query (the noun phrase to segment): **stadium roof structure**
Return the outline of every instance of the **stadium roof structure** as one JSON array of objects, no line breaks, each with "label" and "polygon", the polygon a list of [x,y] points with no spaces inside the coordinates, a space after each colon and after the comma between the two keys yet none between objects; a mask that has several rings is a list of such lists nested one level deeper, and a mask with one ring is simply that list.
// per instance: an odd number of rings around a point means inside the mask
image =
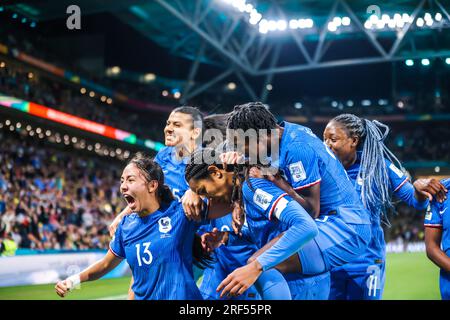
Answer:
[{"label": "stadium roof structure", "polygon": [[[199,94],[233,74],[238,78],[252,100],[267,100],[268,86],[275,74],[299,72],[309,70],[417,59],[450,57],[450,0],[380,0],[375,3],[371,0],[323,0],[319,1],[307,0],[144,0],[111,1],[107,0],[80,0],[76,2],[84,15],[108,11],[173,54],[191,60],[192,65],[182,92],[182,99],[185,101]],[[74,0],[43,1],[19,0],[7,0],[2,3],[37,21],[45,21],[66,16],[66,9]],[[193,85],[198,70],[203,63],[220,67],[220,72],[205,83]],[[258,94],[249,82],[248,78],[261,78],[263,85]]]}]

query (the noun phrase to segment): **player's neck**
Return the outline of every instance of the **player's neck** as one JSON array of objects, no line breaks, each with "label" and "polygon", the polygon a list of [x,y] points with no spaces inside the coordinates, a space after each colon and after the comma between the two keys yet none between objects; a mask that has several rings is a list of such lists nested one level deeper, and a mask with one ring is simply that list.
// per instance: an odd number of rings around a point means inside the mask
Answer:
[{"label": "player's neck", "polygon": [[177,160],[180,160],[191,155],[195,150],[196,148],[195,142],[193,142],[188,146],[187,146],[183,144],[176,146],[176,154]]},{"label": "player's neck", "polygon": [[342,163],[343,165],[346,170],[348,169],[353,165],[354,165],[357,159],[357,156],[356,151],[355,153],[346,158],[347,159],[342,160]]},{"label": "player's neck", "polygon": [[154,199],[147,204],[145,208],[138,213],[139,217],[143,218],[144,217],[148,216],[159,210],[160,206],[160,202],[155,199]]}]

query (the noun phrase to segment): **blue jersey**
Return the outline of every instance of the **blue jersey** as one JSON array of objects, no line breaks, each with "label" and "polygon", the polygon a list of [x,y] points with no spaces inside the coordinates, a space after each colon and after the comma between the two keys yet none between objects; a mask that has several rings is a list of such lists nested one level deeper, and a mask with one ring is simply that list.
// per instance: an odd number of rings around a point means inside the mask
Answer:
[{"label": "blue jersey", "polygon": [[[424,224],[425,227],[430,227],[441,228],[443,232],[442,237],[442,250],[450,257],[450,208],[450,198],[447,198],[442,204],[436,201],[432,201],[425,217]],[[440,181],[442,183],[446,189],[450,189],[450,178],[446,179]]]},{"label": "blue jersey", "polygon": [[[442,204],[436,201],[432,201],[425,217],[424,224],[425,227],[439,228],[442,229],[442,233],[441,248],[450,258],[450,198],[447,198]],[[450,298],[450,273],[447,272],[441,269],[440,274],[440,288],[442,299],[449,300]],[[445,179],[440,181],[444,185],[446,189],[450,189],[450,179]]]},{"label": "blue jersey", "polygon": [[176,148],[172,147],[165,147],[159,151],[155,158],[155,162],[157,162],[162,168],[164,175],[165,180],[165,184],[170,188],[174,196],[179,200],[189,188],[189,186],[185,179],[185,169],[187,164],[189,160],[189,157],[185,157],[181,159],[178,158],[176,154]]},{"label": "blue jersey", "polygon": [[[299,238],[311,231],[306,228],[307,223],[311,229],[317,228],[318,234],[310,241],[304,237],[304,246],[300,249],[299,254],[302,265],[303,273],[312,275],[326,272],[332,268],[349,262],[354,259],[364,251],[370,238],[370,226],[366,224],[347,224],[343,218],[351,215],[346,209],[339,214],[317,218],[311,227],[308,223],[308,219],[314,222],[299,204],[295,214],[289,209],[292,203],[298,203],[270,181],[263,179],[250,178],[243,186],[243,195],[248,227],[248,237],[260,248],[277,236],[282,232],[286,232],[286,237],[292,227],[288,222],[289,217],[296,216],[302,218],[304,226],[296,225],[304,229],[294,235]],[[278,242],[285,237],[284,235]]]},{"label": "blue jersey", "polygon": [[194,281],[192,266],[192,250],[195,232],[198,227],[196,223],[188,220],[185,216],[181,203],[175,200],[168,205],[162,207],[157,211],[145,217],[140,217],[135,213],[125,216],[121,222],[110,244],[110,251],[118,257],[126,259],[131,268],[134,280],[132,287],[136,300],[182,300],[203,299]]},{"label": "blue jersey", "polygon": [[355,213],[351,216],[347,216],[343,219],[348,219],[348,223],[370,223],[370,218],[368,212],[364,210],[360,199],[348,177],[342,165],[333,153],[309,128],[299,125],[287,122],[283,122],[284,131],[281,140],[279,159],[279,167],[288,182],[297,191],[314,185],[320,183],[320,215],[336,214],[340,207],[355,208]]},{"label": "blue jersey", "polygon": [[[358,259],[357,263],[374,264],[381,264],[385,259],[385,246],[384,233],[381,224],[381,206],[378,207],[371,210],[377,210],[377,212],[371,212],[372,238],[365,255]],[[418,203],[417,204],[413,201],[415,191],[407,176],[391,162],[385,159],[386,168],[390,183],[389,185],[390,191],[400,199],[406,202],[408,205],[416,207],[416,209],[425,209],[428,202]],[[356,162],[346,171],[358,194],[361,195],[361,191],[363,182],[357,178],[360,168],[361,152],[357,152],[357,157]],[[374,190],[371,192],[378,192],[378,190]],[[367,265],[361,268],[367,268]],[[355,264],[354,268],[358,268]]]},{"label": "blue jersey", "polygon": [[[247,260],[257,251],[257,247],[253,244],[243,238],[239,238],[235,237],[232,245],[219,247],[214,252],[216,262],[204,270],[203,280],[200,286],[200,291],[205,299],[219,299],[220,292],[216,292],[217,286],[231,273],[236,269],[247,264]],[[218,228],[221,231],[228,231],[231,233],[235,233],[232,229],[232,218],[231,213],[218,219],[211,220],[208,229]],[[234,299],[242,300],[259,299],[259,295],[253,286],[242,295]],[[243,227],[245,233],[246,226]]]}]

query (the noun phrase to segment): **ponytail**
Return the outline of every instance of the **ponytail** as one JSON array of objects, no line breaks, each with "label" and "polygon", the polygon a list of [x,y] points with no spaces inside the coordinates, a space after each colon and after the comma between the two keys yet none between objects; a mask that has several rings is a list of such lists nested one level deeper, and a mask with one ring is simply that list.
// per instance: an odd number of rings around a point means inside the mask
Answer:
[{"label": "ponytail", "polygon": [[390,130],[388,126],[376,120],[363,119],[351,114],[342,114],[331,120],[340,124],[347,132],[350,137],[356,137],[359,139],[358,148],[362,153],[360,163],[360,167],[356,181],[362,181],[361,198],[364,205],[372,214],[376,218],[381,218],[384,223],[390,225],[388,217],[390,213],[396,212],[391,200],[392,193],[390,186],[390,181],[386,164],[386,160],[388,160],[405,172],[400,162],[390,150],[385,146],[384,141],[388,135]]}]

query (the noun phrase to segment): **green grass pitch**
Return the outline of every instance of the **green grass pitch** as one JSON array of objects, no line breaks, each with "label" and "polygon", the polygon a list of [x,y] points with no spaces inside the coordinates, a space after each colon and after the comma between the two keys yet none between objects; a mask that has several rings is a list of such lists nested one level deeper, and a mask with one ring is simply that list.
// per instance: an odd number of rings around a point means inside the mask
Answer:
[{"label": "green grass pitch", "polygon": [[[388,254],[387,263],[386,283],[384,297],[385,300],[398,299],[404,300],[419,299],[440,299],[438,281],[439,273],[439,269],[427,259],[425,253],[403,253],[399,254]],[[75,300],[96,299],[124,299],[128,290],[129,282],[129,277],[115,279],[101,280],[95,282],[82,284],[82,290],[76,290],[70,294],[65,299]],[[36,285],[32,286],[28,286],[8,287],[0,288],[0,300],[25,300],[30,299],[61,300],[54,291],[54,285]]]}]

